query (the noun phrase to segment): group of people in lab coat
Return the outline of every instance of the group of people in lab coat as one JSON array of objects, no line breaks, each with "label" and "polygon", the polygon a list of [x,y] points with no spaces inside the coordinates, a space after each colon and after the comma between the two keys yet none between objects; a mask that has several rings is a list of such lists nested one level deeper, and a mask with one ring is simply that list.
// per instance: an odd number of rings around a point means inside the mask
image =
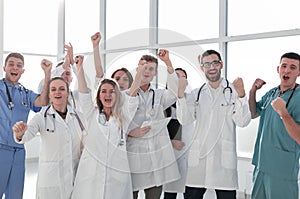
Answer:
[{"label": "group of people in lab coat", "polygon": [[[300,95],[296,79],[300,74],[300,59],[298,54],[283,55],[278,71],[281,76],[281,85],[256,104],[255,92],[265,83],[258,78],[253,85],[248,103],[242,78],[236,78],[232,83],[221,77],[221,71],[224,66],[220,54],[214,50],[206,50],[199,58],[200,68],[206,76],[206,83],[190,92],[185,92],[188,84],[186,70],[178,68],[174,71],[168,50],[160,49],[156,57],[165,63],[167,74],[167,88],[157,89],[151,83],[157,73],[158,59],[151,55],[143,55],[138,63],[134,79],[125,67],[113,72],[112,78],[104,78],[99,51],[100,33],[95,33],[92,38],[96,76],[94,88],[91,87],[85,73],[84,56],[73,57],[73,45],[65,45],[67,54],[63,65],[53,70],[51,80],[49,74],[53,64],[46,60],[41,63],[45,73],[45,77],[40,95],[32,95],[31,108],[46,106],[43,110],[35,115],[29,123],[24,119],[13,122],[13,140],[21,146],[39,133],[41,138],[41,146],[36,194],[36,198],[75,198],[98,198],[109,199],[114,198],[137,199],[139,191],[144,191],[146,198],[159,199],[163,191],[165,199],[176,199],[178,193],[184,193],[184,198],[190,199],[203,198],[207,189],[214,189],[218,199],[235,199],[238,185],[236,141],[236,127],[246,127],[252,118],[262,115],[255,151],[255,167],[253,198],[279,198],[278,187],[288,178],[290,183],[280,190],[292,198],[299,192],[295,184],[295,177],[298,172],[295,162],[299,159],[299,136],[294,132],[300,127],[293,118],[299,118],[294,100]],[[270,147],[262,146],[263,141],[269,146],[273,144],[285,151],[284,141],[289,143],[289,150],[296,153],[293,163],[288,164],[292,174],[288,173],[278,176],[268,172],[271,166],[263,159]],[[267,110],[276,119],[274,111],[280,116],[277,124],[288,137],[284,136],[273,137],[267,133],[271,127],[265,115]],[[15,70],[7,74],[3,85],[10,83],[21,88],[18,79],[11,81],[19,69],[17,65],[20,58],[12,56],[16,59]],[[72,63],[78,82],[77,97],[71,96],[69,85],[72,80],[70,76]],[[10,196],[9,188],[0,187],[6,198],[20,198],[20,196]],[[275,92],[281,93],[284,100],[275,99]],[[177,126],[178,133],[172,128],[167,128],[167,123]],[[18,101],[7,99],[12,103],[24,103],[22,96]],[[0,153],[7,148],[0,141]],[[291,116],[287,110],[291,106],[295,112]],[[173,114],[166,116],[165,109],[170,109]],[[3,92],[13,93],[7,85]],[[91,91],[96,88],[95,102]],[[42,97],[43,101],[37,103],[33,100]],[[274,170],[284,168],[286,162]],[[270,156],[276,161],[276,152]],[[272,97],[275,103],[269,106],[270,101]],[[15,151],[18,145],[10,146]],[[268,129],[264,129],[264,123],[268,124]],[[292,74],[294,67],[299,71]],[[48,95],[46,100],[45,93],[48,89]],[[271,136],[267,141],[264,136]]]}]

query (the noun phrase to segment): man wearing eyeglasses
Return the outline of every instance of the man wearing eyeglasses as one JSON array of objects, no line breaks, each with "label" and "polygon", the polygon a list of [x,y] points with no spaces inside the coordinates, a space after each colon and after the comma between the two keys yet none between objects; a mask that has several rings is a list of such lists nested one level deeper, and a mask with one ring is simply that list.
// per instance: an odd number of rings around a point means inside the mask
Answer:
[{"label": "man wearing eyeglasses", "polygon": [[22,121],[26,122],[30,110],[37,112],[41,109],[40,107],[48,104],[47,85],[50,78],[52,63],[47,60],[42,60],[41,66],[45,74],[44,86],[40,96],[32,91],[27,89],[18,82],[24,72],[24,57],[19,53],[10,53],[5,60],[5,65],[2,67],[5,73],[5,77],[0,82],[0,158],[0,198],[2,198],[4,193],[6,199],[22,199],[24,183],[25,169],[25,152],[24,145],[17,144],[14,140],[13,135],[12,126],[17,122]]},{"label": "man wearing eyeglasses", "polygon": [[235,79],[232,84],[226,79],[221,77],[221,71],[223,64],[220,54],[214,50],[207,50],[199,57],[200,68],[204,73],[207,80],[205,84],[188,94],[184,94],[187,83],[186,78],[179,78],[179,84],[177,110],[177,115],[178,119],[183,126],[195,121],[194,139],[191,145],[188,166],[187,186],[184,196],[188,199],[198,199],[202,198],[207,189],[214,189],[218,199],[236,199],[236,191],[238,187],[237,159],[236,144],[236,126],[243,127],[247,126],[251,119],[251,114],[249,109],[242,79],[240,78]]},{"label": "man wearing eyeglasses", "polygon": [[300,150],[300,108],[299,104],[300,98],[300,89],[296,81],[300,74],[300,55],[294,52],[290,52],[282,55],[280,59],[280,63],[277,67],[277,72],[280,78],[280,85],[275,87],[270,90],[258,101],[256,101],[256,93],[266,82],[259,78],[255,80],[249,93],[249,103],[252,116],[253,119],[260,116],[259,125],[252,163],[255,166],[253,174],[253,180],[252,199],[280,199],[284,198],[291,199],[298,199],[298,177]]}]

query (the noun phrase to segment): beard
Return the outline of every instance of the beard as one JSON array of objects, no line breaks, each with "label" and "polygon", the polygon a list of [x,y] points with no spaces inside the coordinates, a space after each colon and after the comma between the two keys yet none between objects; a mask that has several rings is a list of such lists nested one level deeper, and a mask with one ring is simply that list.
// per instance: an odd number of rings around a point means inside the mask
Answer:
[{"label": "beard", "polygon": [[221,75],[221,72],[219,72],[216,76],[212,77],[211,77],[206,74],[205,75],[208,80],[212,82],[216,82],[220,79]]}]

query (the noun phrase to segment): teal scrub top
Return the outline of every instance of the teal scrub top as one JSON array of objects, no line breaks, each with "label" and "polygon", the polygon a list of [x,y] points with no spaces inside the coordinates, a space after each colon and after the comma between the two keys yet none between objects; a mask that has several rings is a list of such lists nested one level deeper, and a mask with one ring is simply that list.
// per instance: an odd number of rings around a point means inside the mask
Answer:
[{"label": "teal scrub top", "polygon": [[[272,108],[271,103],[278,95],[279,91],[277,86],[266,93],[258,103],[257,101],[257,111],[260,115],[260,119],[257,137],[255,145],[253,158],[252,162],[258,170],[262,171],[270,175],[281,179],[294,180],[298,179],[299,162],[300,150],[300,146],[288,133],[278,113]],[[297,124],[300,124],[300,88],[298,85],[293,94],[293,89],[284,92],[280,97],[289,102],[287,108],[289,112]]]}]

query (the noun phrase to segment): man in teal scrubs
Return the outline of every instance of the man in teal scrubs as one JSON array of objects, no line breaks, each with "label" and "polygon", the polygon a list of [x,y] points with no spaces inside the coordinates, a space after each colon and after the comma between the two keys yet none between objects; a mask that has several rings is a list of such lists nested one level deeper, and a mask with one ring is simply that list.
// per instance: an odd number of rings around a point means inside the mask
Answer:
[{"label": "man in teal scrubs", "polygon": [[256,91],[266,83],[260,79],[256,79],[249,93],[249,104],[252,118],[260,117],[258,132],[254,152],[253,160],[252,162],[255,167],[253,175],[253,180],[252,199],[298,199],[298,178],[300,147],[300,88],[296,82],[297,78],[300,74],[300,55],[296,53],[290,52],[281,56],[280,63],[277,69],[280,79],[280,85],[271,89],[262,97],[260,101],[256,102]]}]

